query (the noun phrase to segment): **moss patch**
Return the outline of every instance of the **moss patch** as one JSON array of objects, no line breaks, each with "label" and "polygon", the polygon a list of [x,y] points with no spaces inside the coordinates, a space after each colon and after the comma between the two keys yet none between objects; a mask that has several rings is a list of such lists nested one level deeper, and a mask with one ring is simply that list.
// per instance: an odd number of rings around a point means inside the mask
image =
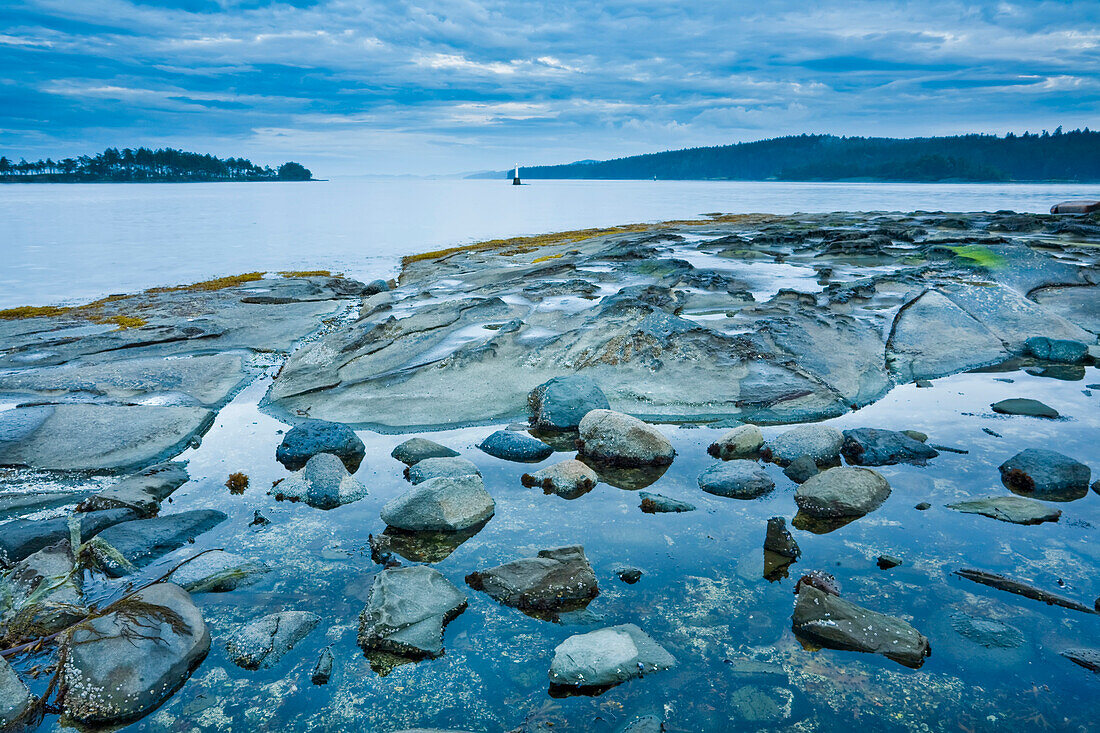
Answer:
[{"label": "moss patch", "polygon": [[532,264],[536,264],[556,259],[563,257],[563,254],[559,253],[544,256],[536,258],[532,260]]},{"label": "moss patch", "polygon": [[144,292],[151,293],[189,291],[214,291],[234,287],[249,282],[259,281],[264,277],[264,272],[250,272],[237,275],[227,276],[185,285],[155,288],[150,288]]},{"label": "moss patch", "polygon": [[5,320],[13,320],[40,317],[54,317],[63,315],[72,310],[64,307],[52,306],[22,306],[3,310],[0,310],[0,319]]},{"label": "moss patch", "polygon": [[948,249],[955,253],[956,256],[970,261],[979,266],[994,269],[1005,266],[1008,262],[1005,258],[983,245],[978,245],[972,244],[970,245],[949,246]]},{"label": "moss patch", "polygon": [[[296,271],[280,271],[279,275],[284,278],[328,277],[334,277],[333,273],[327,270],[300,270]],[[341,277],[341,274],[336,274],[335,277]]]}]

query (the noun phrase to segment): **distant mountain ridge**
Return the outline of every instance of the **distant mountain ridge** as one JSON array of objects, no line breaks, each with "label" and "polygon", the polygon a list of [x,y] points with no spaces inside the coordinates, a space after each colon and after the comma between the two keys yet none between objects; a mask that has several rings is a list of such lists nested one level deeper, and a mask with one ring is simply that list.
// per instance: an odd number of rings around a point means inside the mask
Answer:
[{"label": "distant mountain ridge", "polygon": [[[723,146],[691,148],[605,160],[519,168],[522,179],[607,179],[842,181],[989,182],[1024,181],[1100,182],[1100,133],[1086,128],[1063,133],[1060,126],[1054,133],[991,135],[976,134],[944,137],[896,138],[844,137],[802,134]],[[511,171],[473,174],[470,178],[510,178]]]}]

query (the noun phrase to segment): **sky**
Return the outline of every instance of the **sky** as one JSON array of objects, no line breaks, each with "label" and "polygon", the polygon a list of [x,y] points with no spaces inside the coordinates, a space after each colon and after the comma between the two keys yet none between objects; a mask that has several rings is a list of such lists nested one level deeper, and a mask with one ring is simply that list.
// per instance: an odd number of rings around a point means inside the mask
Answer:
[{"label": "sky", "polygon": [[113,147],[177,147],[274,165],[289,159],[303,163],[318,176],[443,174],[619,156],[702,145],[716,145],[801,133],[904,136],[1100,127],[1100,2],[781,1],[573,2],[567,0],[374,2],[361,0],[3,0],[0,4],[0,152],[11,158],[69,157]]}]

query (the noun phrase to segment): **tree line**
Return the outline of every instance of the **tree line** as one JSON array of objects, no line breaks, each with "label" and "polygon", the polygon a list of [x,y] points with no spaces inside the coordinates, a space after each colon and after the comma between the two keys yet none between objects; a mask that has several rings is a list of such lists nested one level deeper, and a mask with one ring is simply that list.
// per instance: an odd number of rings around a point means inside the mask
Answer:
[{"label": "tree line", "polygon": [[51,158],[30,162],[24,159],[14,163],[5,156],[0,156],[0,182],[159,182],[312,180],[312,174],[306,167],[294,162],[287,162],[274,169],[254,164],[249,159],[232,157],[224,159],[208,154],[202,154],[169,148],[153,150],[144,147],[134,148],[109,148],[97,155],[55,160]]},{"label": "tree line", "polygon": [[[902,139],[803,134],[723,146],[684,149],[608,160],[521,168],[522,179],[614,179],[827,181],[850,180],[935,182],[940,181],[994,182],[999,181],[1100,181],[1100,133],[1085,128],[1063,133],[1061,126],[1053,132],[1010,134],[1003,136],[980,134]],[[473,175],[477,177],[511,177],[511,172]]]}]

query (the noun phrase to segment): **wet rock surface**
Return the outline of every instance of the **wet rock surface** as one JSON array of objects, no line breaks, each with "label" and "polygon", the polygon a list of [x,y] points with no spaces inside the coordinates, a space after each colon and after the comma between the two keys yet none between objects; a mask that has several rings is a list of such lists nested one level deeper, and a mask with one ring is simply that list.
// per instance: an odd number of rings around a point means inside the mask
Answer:
[{"label": "wet rock surface", "polygon": [[411,466],[423,460],[431,458],[447,458],[460,456],[458,452],[427,439],[417,437],[410,439],[400,444],[393,449],[391,456],[397,460]]},{"label": "wet rock surface", "polygon": [[555,648],[549,674],[552,685],[596,688],[615,685],[630,679],[673,667],[676,663],[672,655],[634,624],[623,624],[569,637]]},{"label": "wet rock surface", "polygon": [[967,501],[946,505],[951,509],[965,513],[978,514],[1011,523],[1029,525],[1057,521],[1063,512],[1036,501],[1017,496],[998,496]]},{"label": "wet rock surface", "polygon": [[699,475],[698,482],[700,489],[714,495],[740,499],[753,499],[763,495],[774,489],[775,484],[761,466],[754,461],[744,460],[733,460],[712,466]]},{"label": "wet rock surface", "polygon": [[521,481],[524,486],[542,488],[544,492],[557,494],[563,498],[570,499],[579,497],[592,489],[598,481],[598,477],[595,471],[580,461],[570,459],[543,469],[533,473],[523,474]]},{"label": "wet rock surface", "polygon": [[480,476],[480,471],[476,465],[469,460],[459,457],[430,457],[419,461],[409,467],[406,472],[406,478],[415,485],[434,478],[447,477],[457,477],[473,475]]},{"label": "wet rock surface", "polygon": [[553,378],[533,390],[528,397],[531,427],[538,429],[565,430],[576,429],[585,415],[592,410],[610,408],[607,398],[597,384],[591,379],[582,375]]},{"label": "wet rock surface", "polygon": [[803,425],[784,432],[766,444],[765,449],[768,453],[768,458],[782,466],[786,466],[798,458],[807,457],[815,461],[818,466],[833,465],[839,461],[840,451],[844,441],[844,435],[833,427],[821,425]]},{"label": "wet rock surface", "polygon": [[1061,416],[1057,410],[1039,401],[1026,398],[1009,398],[990,405],[993,411],[1000,414],[1037,417],[1055,419]]},{"label": "wet rock surface", "polygon": [[1015,493],[1047,500],[1064,501],[1080,498],[1087,494],[1091,471],[1089,467],[1063,454],[1047,449],[1027,449],[1012,457],[999,467],[1003,484]]},{"label": "wet rock surface", "polygon": [[179,586],[190,593],[217,592],[227,592],[254,582],[272,569],[267,564],[233,553],[215,549],[205,552],[172,571],[166,580]]},{"label": "wet rock surface", "polygon": [[501,430],[493,433],[478,445],[479,449],[492,456],[510,461],[536,463],[549,457],[553,452],[553,448],[545,443],[522,433],[505,430]]},{"label": "wet rock surface", "polygon": [[302,502],[319,509],[332,509],[361,499],[368,494],[367,489],[348,472],[340,458],[330,453],[318,453],[309,458],[304,467],[282,481],[270,491],[277,499]]},{"label": "wet rock surface", "polygon": [[672,462],[675,452],[670,442],[658,429],[637,418],[609,410],[592,410],[581,420],[577,447],[580,454],[596,461],[615,466],[632,467],[668,465]]},{"label": "wet rock surface", "polygon": [[640,507],[644,513],[678,513],[691,511],[695,511],[696,507],[690,503],[675,499],[651,492],[641,491],[639,497],[641,502]]},{"label": "wet rock surface", "polygon": [[423,566],[384,570],[376,576],[370,592],[370,598],[360,617],[358,642],[365,652],[382,651],[414,658],[439,656],[443,654],[443,627],[467,608],[467,597],[437,570]]},{"label": "wet rock surface", "polygon": [[34,699],[26,685],[20,678],[5,659],[0,658],[0,726],[5,730],[19,730],[22,725],[29,725],[33,723],[32,718]]},{"label": "wet rock surface", "polygon": [[227,515],[217,510],[194,510],[154,518],[134,520],[116,524],[98,533],[90,544],[99,565],[106,573],[116,577],[127,575],[191,541],[227,519]]},{"label": "wet rock surface", "polygon": [[466,582],[471,588],[485,592],[500,603],[528,610],[570,610],[582,607],[599,593],[597,580],[581,546],[569,546],[540,551],[536,557],[519,559],[497,567],[477,571],[466,576]]},{"label": "wet rock surface", "polygon": [[287,610],[265,616],[252,622],[243,625],[232,632],[225,643],[226,650],[232,662],[245,669],[264,669],[273,667],[320,623],[321,617],[311,612],[296,610]]},{"label": "wet rock surface", "polygon": [[754,458],[759,452],[765,440],[759,428],[754,425],[742,425],[731,430],[708,447],[708,452],[711,456],[725,460],[744,458]]},{"label": "wet rock surface", "polygon": [[870,469],[850,467],[835,467],[815,475],[800,485],[795,495],[795,500],[800,510],[813,517],[833,518],[861,516],[877,509],[890,495],[891,489],[887,481],[878,473]]},{"label": "wet rock surface", "polygon": [[872,466],[892,465],[899,463],[910,463],[921,465],[940,454],[935,449],[903,432],[870,428],[860,428],[843,432],[844,441],[840,452],[851,465]]},{"label": "wet rock surface", "polygon": [[295,471],[304,467],[311,457],[321,453],[327,453],[337,456],[344,464],[348,472],[353,473],[357,471],[365,454],[365,446],[355,433],[346,425],[319,420],[309,420],[292,428],[285,436],[276,453],[276,459],[289,470]]},{"label": "wet rock surface", "polygon": [[1061,651],[1061,655],[1084,668],[1094,672],[1100,672],[1100,649],[1088,648],[1072,648]]},{"label": "wet rock surface", "polygon": [[[71,536],[69,517],[51,519],[31,520],[18,519],[7,523],[0,534],[0,559],[11,564],[23,559],[31,554]],[[139,519],[139,514],[129,509],[110,509],[99,511],[74,514],[81,536],[85,540],[92,538],[100,532],[114,525]]]},{"label": "wet rock surface", "polygon": [[77,508],[81,511],[90,511],[117,508],[131,509],[143,517],[151,517],[158,513],[161,503],[190,478],[184,463],[170,462],[152,466],[128,477],[82,502]]},{"label": "wet rock surface", "polygon": [[494,515],[495,502],[485,489],[482,477],[475,475],[455,477],[441,477],[427,480],[384,505],[381,511],[381,519],[391,527],[413,531],[460,531],[482,523]]}]

